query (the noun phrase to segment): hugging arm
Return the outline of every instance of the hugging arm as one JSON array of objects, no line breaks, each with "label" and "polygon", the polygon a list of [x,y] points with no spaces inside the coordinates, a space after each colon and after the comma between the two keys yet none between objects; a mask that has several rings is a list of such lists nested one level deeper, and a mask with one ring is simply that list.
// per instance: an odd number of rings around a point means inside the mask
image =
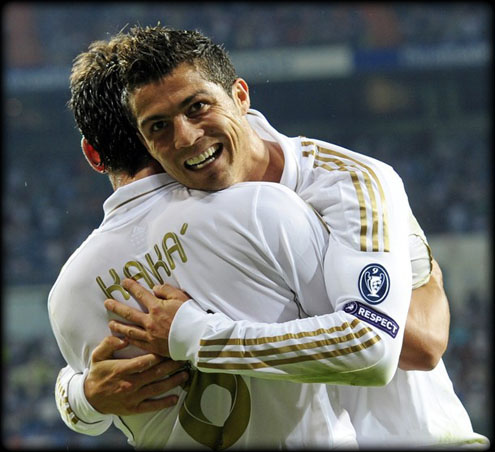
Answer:
[{"label": "hugging arm", "polygon": [[184,363],[172,361],[152,354],[148,354],[128,359],[114,359],[112,353],[127,346],[127,342],[113,336],[108,336],[96,347],[92,354],[90,367],[83,372],[76,372],[69,364],[59,372],[56,383],[55,395],[57,408],[65,424],[74,431],[92,436],[96,436],[105,432],[112,423],[114,416],[118,416],[156,411],[173,406],[177,403],[177,395],[169,395],[159,398],[155,398],[184,383],[189,376],[184,369]]},{"label": "hugging arm", "polygon": [[[382,385],[389,381],[397,366],[411,291],[411,269],[407,247],[407,235],[400,236],[407,228],[397,226],[393,241],[393,250],[389,253],[369,253],[354,249],[330,236],[328,251],[322,242],[321,222],[315,238],[315,221],[310,221],[308,215],[314,219],[314,213],[308,209],[298,214],[299,223],[284,221],[284,213],[272,205],[270,217],[261,213],[258,218],[260,243],[264,243],[274,267],[285,276],[290,286],[295,288],[303,309],[309,313],[313,312],[312,288],[319,281],[325,280],[328,294],[316,293],[326,298],[327,308],[325,313],[282,323],[267,323],[242,320],[233,321],[221,313],[207,314],[193,300],[183,303],[176,312],[172,321],[163,322],[163,328],[154,319],[153,311],[160,308],[155,296],[131,280],[126,287],[148,309],[149,315],[134,310],[137,317],[132,317],[132,309],[121,306],[122,311],[114,310],[120,305],[115,301],[106,302],[106,307],[139,325],[133,326],[113,323],[114,332],[126,335],[131,340],[150,342],[156,331],[160,331],[167,342],[161,350],[153,349],[155,353],[169,354],[173,359],[188,360],[200,371],[234,373],[262,378],[286,380],[298,382],[317,382],[366,385]],[[387,268],[391,282],[389,298],[377,308],[364,300],[358,289],[359,272],[368,265],[378,262]],[[406,221],[403,215],[396,222],[400,225]],[[310,224],[301,224],[301,217]],[[276,205],[285,206],[281,199]]]},{"label": "hugging arm", "polygon": [[422,286],[413,290],[412,297],[407,319],[403,345],[400,357],[399,366],[402,370],[421,370],[425,371],[432,370],[438,363],[446,349],[449,335],[450,315],[448,300],[443,287],[442,272],[437,262],[433,259],[431,276],[428,282]]}]

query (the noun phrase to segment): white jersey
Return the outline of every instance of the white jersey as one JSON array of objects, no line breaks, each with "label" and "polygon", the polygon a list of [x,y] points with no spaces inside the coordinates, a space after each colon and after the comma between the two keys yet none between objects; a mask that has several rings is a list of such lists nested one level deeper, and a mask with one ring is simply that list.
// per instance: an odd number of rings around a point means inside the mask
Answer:
[{"label": "white jersey", "polygon": [[[318,212],[330,231],[328,250],[325,259],[326,288],[329,300],[335,312],[331,317],[340,316],[348,332],[345,351],[335,346],[338,339],[332,336],[333,331],[319,329],[324,335],[317,343],[322,346],[320,353],[296,367],[289,365],[296,361],[284,356],[287,338],[293,338],[289,348],[294,351],[306,347],[305,340],[306,322],[315,322],[321,314],[305,303],[301,302],[301,315],[307,317],[299,323],[301,330],[295,331],[293,323],[271,325],[247,324],[248,319],[236,322],[195,317],[186,307],[179,309],[172,324],[169,339],[171,358],[178,360],[189,360],[203,372],[215,371],[271,378],[302,378],[306,380],[348,385],[381,386],[391,379],[397,368],[412,288],[412,274],[409,250],[410,209],[402,181],[389,165],[341,148],[321,157],[326,166],[313,168],[321,150],[327,151],[327,143],[301,138],[291,139],[278,134],[261,115],[251,111],[248,117],[252,126],[262,138],[277,142],[284,148],[286,167],[281,180]],[[354,325],[363,324],[373,335],[364,340],[355,336]],[[361,354],[363,348],[377,352],[381,348],[374,363],[361,361],[367,354]],[[329,357],[333,365],[320,374],[316,360]],[[193,318],[197,320],[196,335],[187,334],[187,324]],[[298,161],[295,147],[300,149]]]},{"label": "white jersey", "polygon": [[[220,314],[208,315],[192,303],[185,303],[174,318],[170,338],[170,350],[174,359],[188,359],[203,372],[220,372],[294,381],[321,381],[350,385],[384,384],[384,367],[389,381],[396,369],[411,290],[411,268],[414,288],[419,286],[429,279],[431,258],[425,237],[411,213],[400,179],[387,165],[328,143],[302,138],[288,138],[275,131],[258,112],[250,111],[249,122],[264,140],[278,141],[284,151],[285,167],[281,182],[312,203],[329,226],[331,244],[325,265],[333,314],[325,315],[306,302],[299,303],[300,317],[317,316],[277,324],[253,322],[251,316],[241,317],[228,313],[234,321]],[[376,404],[363,399],[360,412],[345,393],[339,393],[342,386],[327,386],[331,400],[344,399],[358,429],[367,430],[364,420],[375,419],[370,409],[380,413],[384,405],[390,406],[389,417],[400,414],[403,420],[399,433],[400,440],[410,439],[418,429],[408,427],[416,422],[417,412],[409,417],[402,417],[402,399],[395,398],[396,392],[386,388],[368,388],[372,390],[383,391],[384,403]],[[74,396],[64,408],[89,416],[98,416],[85,400],[82,387],[84,375],[74,375],[73,369],[62,369],[59,380],[61,390],[66,390],[70,378]],[[366,324],[366,329],[376,334],[362,341],[356,338],[355,328]],[[379,442],[387,441],[395,431],[396,426],[385,423]],[[425,435],[430,445],[439,442],[439,435],[429,430]],[[96,432],[94,425],[79,423],[79,431]],[[337,327],[328,328],[328,322],[340,315],[343,322]],[[378,344],[382,347],[373,365],[370,350],[378,351]],[[348,331],[345,342],[341,345],[340,331]],[[391,382],[408,386],[396,375]],[[328,365],[322,374],[319,360],[324,360]],[[452,390],[445,396],[458,401]],[[312,349],[312,357],[304,355],[307,349]],[[409,390],[410,403],[417,403]],[[451,384],[447,376],[441,381]],[[58,407],[64,417],[62,405]]]},{"label": "white jersey", "polygon": [[[274,387],[290,382],[325,383],[352,385],[385,385],[393,376],[397,367],[411,293],[411,267],[408,245],[409,215],[407,198],[401,180],[389,166],[369,158],[366,166],[334,173],[333,189],[324,193],[325,204],[335,206],[335,222],[329,222],[328,252],[323,266],[324,247],[319,249],[321,260],[318,265],[306,257],[307,245],[300,244],[300,229],[291,205],[266,208],[263,214],[274,219],[263,227],[263,240],[247,241],[259,253],[272,243],[273,247],[263,253],[271,257],[271,265],[261,265],[253,250],[239,252],[235,240],[229,245],[235,249],[221,254],[239,256],[239,262],[233,263],[238,275],[222,270],[204,251],[188,261],[187,272],[179,265],[174,270],[172,283],[186,290],[196,301],[183,304],[177,312],[170,332],[169,345],[172,359],[190,361],[202,374],[217,373],[248,377],[251,385],[265,385],[267,380],[278,380]],[[349,429],[341,429],[347,414],[336,407],[338,398],[331,397],[334,408],[333,416],[322,416],[323,411],[314,404],[308,413],[319,412],[320,426],[308,436],[301,433],[283,417],[282,424],[292,432],[284,445],[333,447],[346,444],[327,425],[337,426],[347,439]],[[220,296],[217,282],[211,281],[211,289],[197,276],[206,268],[212,268],[222,274],[231,287]],[[56,288],[61,299],[73,290],[84,271],[74,271],[73,279],[67,277],[62,273],[67,284]],[[267,306],[279,306],[280,291],[291,301],[294,312],[283,310],[275,317]],[[238,236],[247,232],[238,219],[232,218],[225,233],[217,234],[224,240],[236,231]],[[71,391],[64,400],[69,402],[69,417],[83,408],[83,402],[71,400],[71,394],[84,395],[79,378],[79,391]],[[103,334],[85,351],[86,361],[73,369],[82,373],[88,365],[90,353]],[[284,413],[304,405],[288,396]],[[279,227],[287,222],[294,235],[270,229],[273,221]],[[59,380],[62,395],[71,376],[63,371]],[[329,276],[325,294],[321,295],[322,267]],[[131,273],[129,261],[124,268],[129,274],[140,276],[143,271],[141,267]],[[363,198],[356,181],[362,180],[368,192]],[[144,214],[139,223],[142,229],[153,216]],[[94,426],[89,418],[82,429],[89,433]],[[220,217],[226,222],[235,213],[230,209]],[[117,265],[110,276],[118,288]],[[266,442],[274,442],[274,430],[267,433],[271,440],[257,437]],[[197,245],[213,236],[203,232]],[[266,409],[259,417],[269,425]],[[300,187],[310,194],[309,186],[319,178]],[[105,294],[114,297],[121,295],[117,290]],[[366,213],[366,204],[370,200],[372,209]],[[366,230],[367,214],[372,226]],[[150,254],[148,242],[142,252]],[[201,262],[198,269],[193,268],[192,262]],[[273,412],[268,418],[278,419]],[[290,260],[283,256],[292,252]],[[70,324],[66,319],[58,325]],[[253,287],[259,290],[253,297]],[[217,314],[207,315],[207,309]],[[64,416],[61,401],[58,406]],[[85,330],[79,340],[84,341]],[[126,249],[123,244],[115,249]],[[251,393],[265,394],[260,390]],[[298,323],[288,322],[298,318]],[[141,207],[136,214],[143,214]]]},{"label": "white jersey", "polygon": [[[375,190],[370,188],[376,178],[374,172],[376,164],[389,171],[393,171],[389,166],[372,158],[354,152],[337,145],[303,137],[290,138],[276,131],[259,111],[251,109],[247,115],[250,124],[260,137],[268,141],[276,142],[281,146],[284,156],[284,168],[280,183],[294,191],[315,209],[332,229],[343,232],[349,237],[365,239],[370,243],[364,245],[366,251],[377,251],[378,231],[379,222],[374,211],[370,212],[369,206],[375,206],[381,196],[379,185]],[[428,282],[430,276],[432,256],[426,237],[407,203],[409,222],[409,249],[414,290]],[[359,205],[353,212],[357,218],[348,219],[349,212],[342,213],[340,209],[349,208],[343,201],[344,194],[333,194],[331,188],[343,186],[336,181],[340,179],[339,175],[345,177],[352,177],[352,184],[347,185],[351,199],[354,198]],[[350,223],[364,233],[350,235],[347,229]],[[364,219],[362,219],[362,211],[368,210]],[[388,212],[383,212],[385,219]]]},{"label": "white jersey", "polygon": [[[340,356],[315,357],[323,348],[324,331],[332,332],[332,341],[341,342],[339,355],[351,353],[346,347],[360,347],[353,354],[358,372],[382,355],[383,348],[376,334],[357,319],[349,326],[347,314],[326,315],[324,321],[307,319],[303,336],[304,346],[288,337],[279,339],[278,355],[287,359],[287,365],[273,362],[272,375],[280,374],[285,381],[273,381],[248,376],[195,372],[187,391],[179,387],[169,392],[179,394],[179,402],[175,407],[152,413],[126,416],[101,415],[91,408],[84,397],[82,384],[94,348],[110,332],[107,323],[111,317],[102,303],[110,296],[135,307],[140,307],[119,284],[124,277],[133,277],[146,287],[165,282],[185,289],[194,299],[183,304],[202,321],[191,318],[180,333],[193,337],[200,333],[205,318],[227,316],[252,322],[284,322],[299,318],[302,310],[323,314],[334,311],[326,296],[323,271],[323,261],[329,234],[311,208],[285,186],[268,183],[245,183],[214,193],[189,190],[160,173],[118,189],[104,204],[105,217],[100,227],[91,234],[66,263],[50,293],[48,304],[51,325],[62,354],[70,367],[61,370],[56,389],[56,401],[65,422],[74,430],[93,435],[103,433],[112,422],[127,435],[129,442],[137,448],[311,448],[356,447],[355,433],[346,412],[326,396],[326,384],[306,382],[303,363],[310,358],[315,375],[344,372]],[[117,356],[136,356],[140,350],[130,347]],[[207,308],[219,314],[206,314]]]},{"label": "white jersey", "polygon": [[[466,444],[487,444],[489,440],[473,431],[469,416],[455,392],[444,364],[442,360],[432,371],[404,371],[399,369],[390,383],[383,387],[362,387],[338,386],[331,388],[332,393],[338,391],[341,403],[348,411],[357,433],[358,442],[362,447],[397,446],[420,446]],[[314,207],[331,227],[340,216],[334,214],[335,204],[325,194],[328,190],[326,186],[333,184],[328,172],[347,169],[352,171],[360,165],[367,165],[367,158],[336,145],[302,137],[289,138],[277,132],[258,111],[251,110],[248,117],[252,126],[263,139],[279,142],[284,152],[285,166],[281,182],[293,190]],[[424,233],[409,208],[409,247],[414,289],[429,281],[432,255]],[[363,196],[367,189],[362,188]]]}]

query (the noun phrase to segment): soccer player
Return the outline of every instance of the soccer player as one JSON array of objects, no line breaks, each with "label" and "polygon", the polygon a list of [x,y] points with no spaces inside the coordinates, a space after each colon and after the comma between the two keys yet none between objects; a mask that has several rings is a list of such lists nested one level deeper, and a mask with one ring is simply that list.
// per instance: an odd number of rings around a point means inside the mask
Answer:
[{"label": "soccer player", "polygon": [[[177,404],[157,412],[112,417],[113,421],[137,448],[192,447],[226,448],[231,446],[280,448],[319,447],[356,447],[355,433],[347,415],[336,399],[327,398],[326,385],[317,382],[345,381],[367,384],[386,384],[397,364],[411,289],[407,246],[400,246],[408,239],[404,227],[396,227],[398,237],[391,235],[392,244],[398,243],[397,267],[404,269],[405,281],[390,289],[399,301],[392,309],[398,326],[397,342],[381,338],[381,333],[342,309],[335,309],[327,298],[323,274],[323,261],[328,242],[328,233],[325,226],[305,202],[284,185],[260,182],[239,184],[218,192],[189,190],[165,173],[153,174],[154,165],[125,172],[125,162],[109,163],[89,142],[83,141],[83,151],[94,169],[108,171],[116,192],[104,203],[105,217],[100,227],[91,234],[65,264],[49,295],[49,312],[52,328],[63,356],[76,372],[83,372],[90,364],[91,353],[107,333],[108,314],[102,301],[111,296],[137,308],[126,290],[133,291],[125,277],[138,279],[150,287],[161,281],[173,282],[187,288],[195,301],[198,314],[208,316],[201,307],[221,309],[231,317],[274,323],[273,333],[277,334],[279,322],[298,318],[301,309],[315,316],[305,320],[304,334],[299,338],[286,337],[283,344],[273,344],[277,353],[290,358],[284,365],[273,361],[264,378],[194,371],[187,389],[176,386]],[[76,67],[77,76],[91,69],[87,59],[81,59]],[[119,351],[118,357],[128,358],[140,352],[133,347]],[[407,210],[397,208],[399,226],[407,223]],[[95,48],[93,63],[101,64],[102,48]],[[402,206],[405,194],[396,189],[392,195]],[[300,364],[309,360],[310,373]],[[194,334],[194,323],[189,323],[189,334]],[[217,108],[231,108],[229,102]],[[290,418],[280,414],[291,412]],[[269,380],[272,374],[278,381]]]},{"label": "soccer player", "polygon": [[[246,157],[240,150],[246,150],[252,143],[254,151],[259,151],[261,165],[253,165],[259,170],[258,175],[254,174],[254,178],[261,177],[276,178],[278,171],[268,171],[269,164],[274,161],[282,161],[285,165],[283,177],[287,168],[292,164],[294,169],[303,175],[300,193],[313,203],[330,225],[335,238],[335,243],[330,236],[331,244],[336,251],[334,257],[343,251],[342,256],[348,256],[339,263],[335,260],[326,262],[326,270],[331,269],[330,273],[333,277],[334,287],[329,288],[330,299],[339,299],[338,294],[342,287],[337,287],[335,282],[342,273],[338,266],[347,265],[342,263],[352,262],[354,255],[363,256],[367,254],[368,240],[370,251],[381,253],[377,257],[382,258],[382,254],[389,253],[394,254],[388,249],[386,229],[392,224],[385,224],[384,195],[392,187],[387,187],[382,194],[380,184],[395,179],[390,169],[376,162],[332,145],[328,149],[328,144],[313,140],[288,139],[273,131],[261,115],[247,109],[249,102],[247,94],[247,85],[242,81],[234,84],[233,97],[234,103],[245,116],[249,117],[249,125],[270,143],[265,150],[258,140],[250,141],[253,137],[243,134],[244,128],[239,132],[236,128],[235,116],[224,115],[228,124],[235,133],[231,133],[232,141],[226,140],[212,122],[208,124],[210,133],[219,141],[212,143],[202,139],[202,145],[207,147],[199,152],[200,146],[195,149],[197,155],[192,155],[193,149],[192,145],[187,146],[183,144],[189,139],[199,140],[203,138],[202,131],[194,129],[188,122],[198,124],[205,123],[203,107],[218,112],[218,97],[212,94],[210,88],[203,77],[198,77],[197,67],[188,63],[197,63],[194,59],[186,64],[176,66],[171,73],[163,72],[161,77],[151,83],[144,82],[142,86],[137,87],[137,95],[131,94],[134,98],[133,102],[138,112],[142,106],[146,114],[140,125],[140,130],[146,141],[148,146],[157,159],[162,158],[161,162],[165,167],[167,162],[164,157],[167,143],[166,135],[172,129],[183,140],[182,144],[177,141],[173,145],[183,148],[191,147],[189,156],[182,152],[180,157],[184,164],[173,160],[176,156],[170,155],[172,163],[166,170],[180,179],[183,176],[191,177],[191,182],[187,181],[192,186],[198,182],[198,187],[202,188],[204,172],[198,176],[204,168],[210,168],[210,172],[206,171],[206,179],[207,183],[214,182],[212,188],[223,188],[222,184],[228,185],[239,178],[253,177],[253,173],[249,175],[242,172],[254,166],[241,165],[240,172],[230,171],[229,167],[222,167],[222,158],[228,155],[233,168],[236,169],[237,161],[249,164],[249,160],[241,160]],[[397,332],[393,317],[387,315],[388,306],[382,305],[383,311],[377,311],[372,305],[382,303],[385,299],[392,300],[395,294],[385,291],[393,286],[388,284],[395,279],[389,276],[383,265],[379,264],[367,269],[363,267],[360,295],[353,293],[351,298],[342,297],[339,301],[339,306],[359,316],[363,315],[365,321],[386,341],[393,343],[394,339],[393,334]],[[355,222],[356,218],[350,217],[350,232],[342,227],[346,219],[340,210],[343,205],[337,193],[339,184],[344,189],[344,193],[351,194],[362,190],[366,199],[373,199],[371,206],[377,208],[376,213],[372,207],[367,213],[367,204],[354,195],[350,196],[351,204],[348,211],[361,212],[358,219],[366,218],[366,213],[372,220],[369,224],[379,224],[378,230],[371,227],[367,230],[367,220]],[[196,357],[202,354],[205,359],[202,365],[206,369],[208,364],[215,364],[217,370],[228,364],[228,356],[223,359],[220,353],[206,350],[197,354],[195,350],[190,347],[191,356],[186,356],[198,365],[200,363]],[[331,187],[327,186],[329,170],[333,170],[335,176],[349,177],[355,181],[348,185],[338,177],[333,181]],[[245,365],[253,367],[262,366],[261,372],[270,375],[271,369],[266,369],[266,363],[263,359],[258,357],[260,364],[253,365],[251,361]],[[161,88],[171,88],[164,97],[159,97],[160,92],[146,89],[153,86]],[[195,86],[198,90],[192,93],[187,91],[188,83],[184,84],[184,80],[188,81],[190,86]],[[210,165],[218,164],[223,171],[211,171]],[[237,373],[243,373],[241,361],[233,370]],[[301,161],[297,161],[298,157],[292,158],[290,152],[299,151]],[[182,307],[178,313],[187,312],[192,303],[185,303],[186,308]],[[312,366],[308,365],[305,370],[308,379],[313,370]],[[342,275],[350,278],[344,282],[344,286],[352,280],[352,271],[350,266],[350,275]],[[279,369],[275,374],[277,379],[286,374]],[[143,129],[149,122],[148,139]],[[288,328],[289,321],[286,325],[282,324],[276,328]],[[149,138],[153,133],[157,133],[155,141]],[[320,190],[326,197],[317,198]],[[180,122],[174,123],[177,116],[181,116]],[[254,340],[259,335],[255,334],[248,340]],[[191,334],[189,328],[181,334]],[[178,100],[180,96],[173,97],[178,93],[182,96],[182,101]],[[234,142],[241,147],[232,146],[230,142]],[[210,307],[222,310],[220,305]],[[199,342],[191,341],[193,348]],[[317,372],[313,378],[322,378]],[[407,199],[403,199],[404,206],[407,206]],[[274,353],[280,350],[274,345]],[[353,210],[352,203],[358,198]],[[229,335],[223,336],[224,332],[219,335],[224,339]],[[283,158],[278,153],[282,148]],[[263,151],[268,151],[263,160]],[[162,114],[168,109],[172,113]],[[237,337],[242,328],[236,330]],[[266,328],[266,325],[257,325],[261,328]],[[391,332],[392,341],[387,337]],[[332,382],[342,382],[335,378]],[[153,100],[157,99],[158,103],[153,104]],[[176,316],[174,324],[179,322]],[[396,205],[393,210],[400,209]],[[197,332],[201,332],[202,328],[198,328]],[[267,347],[263,353],[269,352]],[[269,159],[267,164],[266,158],[268,154]],[[252,370],[246,370],[248,375]],[[357,243],[358,249],[353,248]],[[199,98],[194,97],[201,93]],[[401,191],[400,183],[397,185]],[[374,384],[370,379],[369,384]],[[204,320],[208,323],[212,320]],[[228,334],[232,334],[232,328]],[[184,338],[187,344],[188,338]],[[206,344],[210,344],[206,338]],[[221,322],[226,323],[224,318]],[[182,329],[178,328],[179,334]],[[216,316],[205,316],[213,318]],[[204,70],[204,66],[199,69]],[[290,370],[286,370],[290,375]],[[318,186],[321,180],[322,184]],[[391,244],[396,242],[392,240]],[[314,194],[315,198],[311,199]],[[383,296],[382,300],[378,299]]]}]

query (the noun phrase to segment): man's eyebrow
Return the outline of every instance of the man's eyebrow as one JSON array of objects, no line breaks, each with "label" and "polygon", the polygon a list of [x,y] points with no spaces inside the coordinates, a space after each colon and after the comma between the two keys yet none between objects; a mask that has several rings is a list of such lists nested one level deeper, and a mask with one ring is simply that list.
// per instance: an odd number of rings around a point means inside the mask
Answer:
[{"label": "man's eyebrow", "polygon": [[[194,100],[197,96],[209,94],[208,92],[203,90],[200,90],[196,92],[187,97],[182,101],[181,101],[179,105],[179,109],[181,109],[185,107]],[[150,116],[146,117],[141,121],[140,122],[139,126],[142,128],[147,123],[151,121],[158,120],[162,120],[167,118],[167,116],[162,114],[155,114]]]}]

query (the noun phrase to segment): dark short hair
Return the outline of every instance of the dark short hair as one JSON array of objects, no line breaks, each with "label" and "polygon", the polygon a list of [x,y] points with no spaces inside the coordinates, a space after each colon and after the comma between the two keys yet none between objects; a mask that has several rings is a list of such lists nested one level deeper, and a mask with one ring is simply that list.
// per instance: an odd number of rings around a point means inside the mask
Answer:
[{"label": "dark short hair", "polygon": [[95,41],[89,46],[87,51],[81,53],[74,60],[70,80],[71,97],[68,104],[74,115],[78,128],[91,145],[99,152],[106,169],[113,171],[124,171],[133,176],[150,162],[152,158],[137,135],[137,131],[129,121],[127,114],[121,103],[123,85],[116,56],[115,47],[115,41]]},{"label": "dark short hair", "polygon": [[232,87],[237,77],[235,69],[227,53],[222,46],[214,43],[207,37],[197,31],[174,29],[158,25],[153,27],[132,27],[127,34],[120,39],[118,46],[118,54],[125,86],[123,98],[123,103],[127,108],[131,121],[135,122],[128,105],[128,97],[135,89],[147,84],[155,82],[168,75],[182,63],[190,63],[200,72],[205,79],[219,85],[232,97]]}]

